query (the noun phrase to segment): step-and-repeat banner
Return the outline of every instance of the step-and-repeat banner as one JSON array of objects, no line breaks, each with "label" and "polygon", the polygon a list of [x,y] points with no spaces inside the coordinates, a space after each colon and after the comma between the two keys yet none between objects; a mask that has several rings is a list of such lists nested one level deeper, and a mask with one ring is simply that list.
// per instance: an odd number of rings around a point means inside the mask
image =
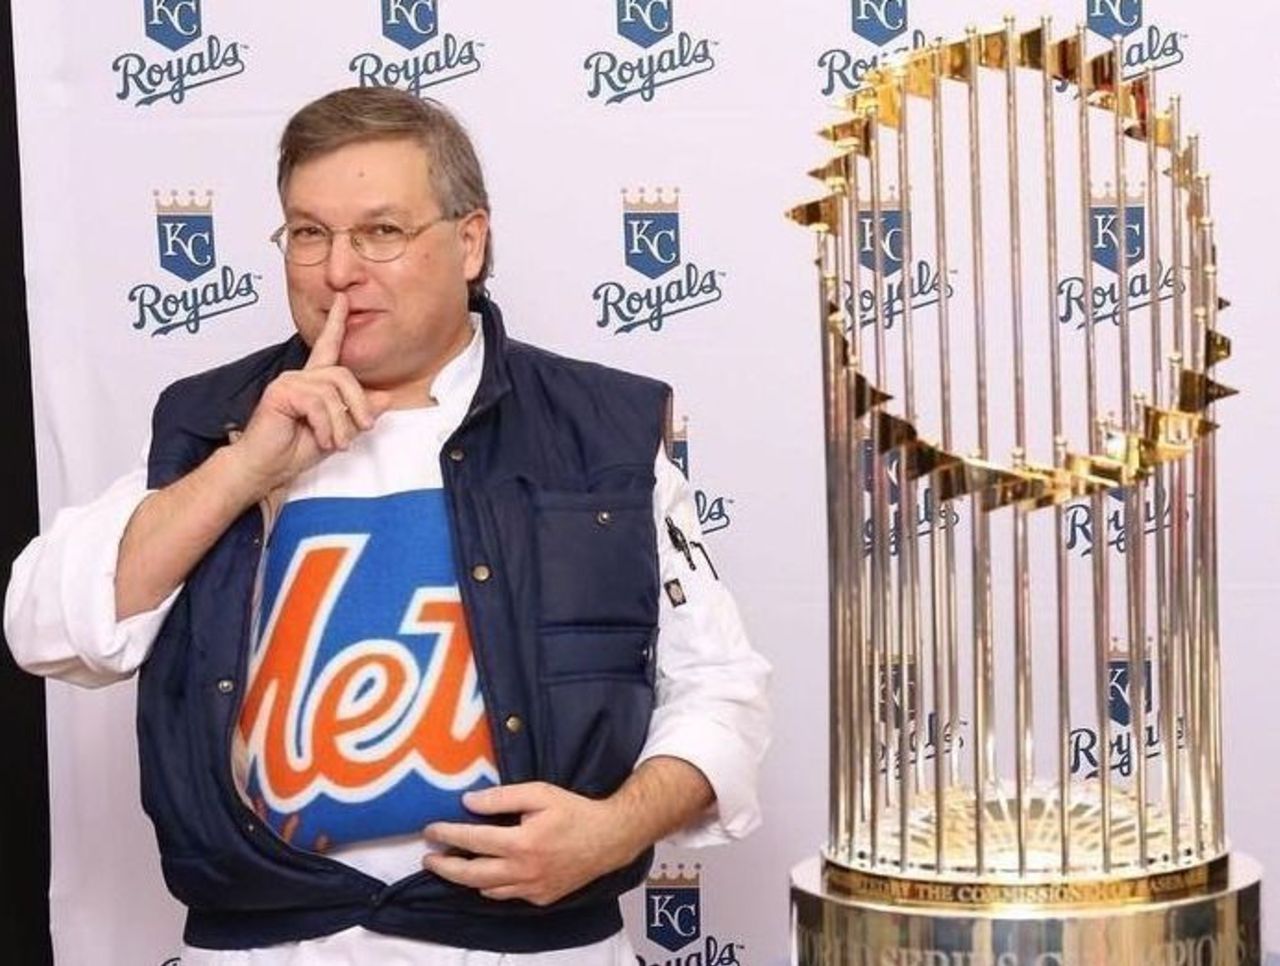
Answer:
[{"label": "step-and-repeat banner", "polygon": [[[356,0],[340,4],[235,0],[14,0],[17,75],[41,509],[46,523],[61,506],[87,500],[140,460],[155,394],[173,379],[241,355],[290,333],[279,255],[266,239],[281,220],[273,183],[275,142],[290,112],[325,91],[349,85],[395,85],[445,102],[465,120],[480,149],[491,191],[497,259],[492,288],[516,336],[567,353],[658,376],[676,386],[675,418],[709,548],[736,592],[756,646],[775,664],[776,735],[761,788],[767,824],[745,843],[704,853],[662,848],[651,880],[627,901],[640,966],[775,966],[787,960],[789,866],[819,850],[826,829],[826,578],[819,349],[811,238],[781,213],[820,188],[804,175],[826,156],[815,131],[836,116],[833,104],[885,57],[1014,13],[1026,22],[1050,13],[1062,32],[1085,23],[1098,50],[1122,34],[1126,71],[1157,70],[1162,92],[1181,92],[1188,127],[1201,133],[1214,191],[1224,294],[1233,302],[1222,323],[1238,347],[1225,380],[1246,393],[1222,406],[1220,512],[1228,808],[1232,842],[1280,871],[1279,785],[1268,777],[1280,753],[1271,711],[1280,660],[1272,649],[1280,523],[1270,504],[1280,393],[1269,354],[1280,342],[1265,320],[1275,304],[1273,154],[1278,94],[1271,74],[1280,13],[1273,5],[1172,0],[759,0],[575,0],[559,3],[440,0]],[[52,914],[58,963],[133,966],[168,962],[180,946],[181,910],[163,889],[152,835],[138,804],[131,684],[88,694],[59,684],[49,687],[53,852]],[[1065,339],[1080,340],[1084,298],[1105,309],[1116,298],[1115,258],[1101,236],[1092,294],[1077,276],[1061,279],[1056,306]],[[903,265],[888,213],[882,240],[891,289],[909,285],[921,304],[965,286],[923,257]],[[1069,534],[1071,554],[1124,553],[1121,515],[1095,522],[1079,507]],[[1096,746],[1082,732],[1073,769],[1097,769]],[[1165,291],[1135,267],[1129,286],[1138,299]],[[1268,945],[1280,949],[1280,902],[1269,902]],[[915,526],[947,525],[945,514],[926,514]]]}]

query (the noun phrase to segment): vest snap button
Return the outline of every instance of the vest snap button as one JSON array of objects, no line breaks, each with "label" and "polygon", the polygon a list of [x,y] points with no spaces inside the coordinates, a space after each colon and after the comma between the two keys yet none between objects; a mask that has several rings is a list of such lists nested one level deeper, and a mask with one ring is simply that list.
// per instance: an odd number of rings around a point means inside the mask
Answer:
[{"label": "vest snap button", "polygon": [[507,731],[512,734],[517,734],[523,729],[523,722],[520,716],[513,714],[507,717],[504,723]]},{"label": "vest snap button", "polygon": [[235,682],[230,678],[223,678],[218,681],[216,685],[217,689],[220,693],[225,695],[230,694],[235,690]]},{"label": "vest snap button", "polygon": [[599,525],[604,526],[608,525],[612,519],[611,511],[603,510],[597,513],[596,517],[596,521]]},{"label": "vest snap button", "polygon": [[460,448],[455,447],[449,451],[448,456],[450,460],[456,463],[459,463],[463,461],[465,457],[464,451]]},{"label": "vest snap button", "polygon": [[482,563],[473,567],[471,572],[474,579],[478,582],[485,582],[489,580],[492,574],[490,568]]}]

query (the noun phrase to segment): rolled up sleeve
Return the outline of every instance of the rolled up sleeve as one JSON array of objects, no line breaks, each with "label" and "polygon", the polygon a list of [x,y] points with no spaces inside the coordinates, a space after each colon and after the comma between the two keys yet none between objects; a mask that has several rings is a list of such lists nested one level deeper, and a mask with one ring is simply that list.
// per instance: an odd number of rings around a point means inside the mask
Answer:
[{"label": "rolled up sleeve", "polygon": [[[751,647],[734,600],[716,574],[704,549],[691,488],[681,473],[660,452],[656,466],[655,509],[661,582],[655,709],[640,760],[666,755],[687,761],[703,773],[715,791],[716,802],[701,819],[667,838],[669,844],[684,847],[711,845],[745,836],[761,823],[757,784],[760,763],[769,741],[770,721],[766,692],[771,667]],[[689,554],[676,545],[683,539]],[[672,539],[672,524],[680,535]]]},{"label": "rolled up sleeve", "polygon": [[139,469],[117,480],[106,492],[89,504],[61,509],[47,531],[32,541],[15,560],[5,598],[3,627],[16,662],[28,672],[87,687],[99,687],[130,677],[144,661],[178,591],[154,609],[120,621],[116,619],[115,578],[120,541],[135,510],[148,494],[145,470]]}]

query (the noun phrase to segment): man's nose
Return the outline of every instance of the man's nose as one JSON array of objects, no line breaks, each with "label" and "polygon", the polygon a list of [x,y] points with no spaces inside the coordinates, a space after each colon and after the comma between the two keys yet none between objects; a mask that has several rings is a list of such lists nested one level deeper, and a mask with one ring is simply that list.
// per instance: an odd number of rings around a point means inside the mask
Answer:
[{"label": "man's nose", "polygon": [[333,290],[343,290],[360,281],[364,275],[364,262],[353,246],[350,232],[336,232],[331,239],[331,246],[325,265],[326,282]]}]

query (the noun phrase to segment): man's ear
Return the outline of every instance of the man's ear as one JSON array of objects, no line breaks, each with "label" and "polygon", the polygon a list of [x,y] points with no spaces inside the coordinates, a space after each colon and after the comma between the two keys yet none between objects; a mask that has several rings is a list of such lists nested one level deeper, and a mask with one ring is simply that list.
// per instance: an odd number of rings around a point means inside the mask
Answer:
[{"label": "man's ear", "polygon": [[488,241],[489,219],[488,213],[482,210],[476,210],[462,217],[458,223],[458,234],[463,246],[463,264],[465,279],[470,282],[478,278],[483,268]]}]

